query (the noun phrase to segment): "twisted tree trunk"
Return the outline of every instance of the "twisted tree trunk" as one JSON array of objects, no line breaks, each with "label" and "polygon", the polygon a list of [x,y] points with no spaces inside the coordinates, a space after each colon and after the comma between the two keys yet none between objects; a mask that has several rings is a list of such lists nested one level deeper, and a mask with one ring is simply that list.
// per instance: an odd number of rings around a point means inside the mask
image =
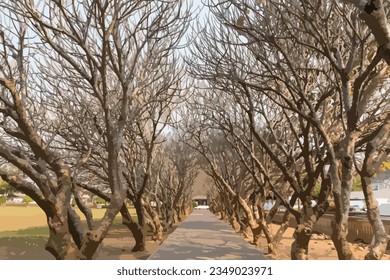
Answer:
[{"label": "twisted tree trunk", "polygon": [[386,250],[390,237],[387,233],[381,219],[377,201],[374,196],[372,185],[372,178],[379,169],[383,161],[385,161],[390,151],[388,148],[390,144],[390,138],[389,134],[390,130],[390,113],[385,122],[379,128],[375,137],[371,141],[367,143],[364,160],[362,168],[359,172],[361,177],[362,187],[367,208],[367,216],[373,230],[374,236],[374,243],[370,246],[369,250],[364,259],[374,260],[378,260],[382,258]]}]

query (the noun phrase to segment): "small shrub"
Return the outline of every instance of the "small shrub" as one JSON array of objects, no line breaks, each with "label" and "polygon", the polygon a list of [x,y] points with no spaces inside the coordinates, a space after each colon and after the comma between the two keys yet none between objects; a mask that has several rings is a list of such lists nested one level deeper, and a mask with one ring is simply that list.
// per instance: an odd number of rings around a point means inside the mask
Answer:
[{"label": "small shrub", "polygon": [[27,196],[25,196],[22,201],[23,202],[28,204],[29,203],[34,201],[31,197]]},{"label": "small shrub", "polygon": [[7,203],[6,202],[6,197],[5,196],[1,196],[0,199],[0,205]]},{"label": "small shrub", "polygon": [[5,181],[1,181],[0,184],[0,188],[5,188],[9,186],[9,184]]},{"label": "small shrub", "polygon": [[99,197],[98,196],[95,200],[96,204],[106,204],[106,201],[103,199]]},{"label": "small shrub", "polygon": [[311,194],[313,198],[318,198],[318,197],[320,193],[321,188],[321,184],[318,182],[317,181],[313,189]]},{"label": "small shrub", "polygon": [[352,187],[352,191],[362,191],[362,187],[361,178],[360,176],[356,176],[354,179],[354,181]]},{"label": "small shrub", "polygon": [[8,188],[9,188],[9,184],[5,181],[1,181],[0,184],[0,194],[4,194],[6,193]]}]

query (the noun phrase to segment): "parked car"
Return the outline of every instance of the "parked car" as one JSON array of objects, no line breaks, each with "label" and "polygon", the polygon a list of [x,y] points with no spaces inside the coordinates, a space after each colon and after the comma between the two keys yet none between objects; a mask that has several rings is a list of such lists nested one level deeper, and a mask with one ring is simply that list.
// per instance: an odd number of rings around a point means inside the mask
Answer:
[{"label": "parked car", "polygon": [[383,216],[390,216],[390,199],[386,198],[378,198],[376,199],[379,207],[380,215]]},{"label": "parked car", "polygon": [[390,216],[390,203],[382,203],[379,207],[380,215],[383,216]]},{"label": "parked car", "polygon": [[199,205],[194,208],[196,210],[209,210],[209,206],[207,205]]},{"label": "parked car", "polygon": [[359,214],[366,213],[366,204],[364,199],[351,199],[350,202],[350,213],[353,214]]}]

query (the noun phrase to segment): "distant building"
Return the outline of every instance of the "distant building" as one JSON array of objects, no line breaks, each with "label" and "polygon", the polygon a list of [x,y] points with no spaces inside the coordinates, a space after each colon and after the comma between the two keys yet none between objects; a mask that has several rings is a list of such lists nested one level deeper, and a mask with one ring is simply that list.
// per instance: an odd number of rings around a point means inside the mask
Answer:
[{"label": "distant building", "polygon": [[196,203],[198,205],[196,206],[203,205],[208,205],[208,200],[206,196],[200,195],[196,195],[198,196],[194,196],[192,199],[192,201]]},{"label": "distant building", "polygon": [[14,192],[10,195],[8,197],[7,195],[6,204],[21,204],[26,196],[24,193],[18,192]]}]

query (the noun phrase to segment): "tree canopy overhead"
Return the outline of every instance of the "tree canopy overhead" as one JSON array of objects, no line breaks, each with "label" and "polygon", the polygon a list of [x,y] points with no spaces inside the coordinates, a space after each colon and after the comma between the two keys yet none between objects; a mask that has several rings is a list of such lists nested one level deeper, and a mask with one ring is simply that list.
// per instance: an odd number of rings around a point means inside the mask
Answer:
[{"label": "tree canopy overhead", "polygon": [[[332,239],[340,259],[352,259],[353,255],[347,242],[350,196],[355,180],[359,176],[367,207],[367,217],[373,228],[376,240],[365,258],[380,260],[390,239],[384,228],[373,192],[372,178],[385,167],[390,151],[390,107],[389,88],[390,38],[387,21],[388,2],[380,0],[357,1],[207,0],[202,5],[202,11],[190,7],[189,1],[126,1],[122,0],[54,1],[5,0],[0,3],[0,176],[7,184],[31,197],[46,214],[50,234],[46,248],[57,259],[92,259],[118,213],[136,241],[133,251],[145,250],[145,236],[150,235],[153,240],[162,240],[162,232],[184,218],[190,209],[192,187],[201,168],[211,180],[209,195],[212,210],[227,218],[238,231],[251,232],[254,244],[265,233],[270,254],[275,251],[291,216],[297,221],[291,252],[291,259],[308,259],[310,239],[316,223],[326,212],[332,215]],[[102,221],[95,222],[89,207],[81,198],[85,192],[106,201],[107,208]],[[276,233],[271,232],[270,225],[280,205],[285,209],[282,225]],[[73,200],[87,219],[87,225],[80,224],[80,217],[71,205]],[[129,203],[136,209],[137,219],[132,218],[127,208]]]}]

